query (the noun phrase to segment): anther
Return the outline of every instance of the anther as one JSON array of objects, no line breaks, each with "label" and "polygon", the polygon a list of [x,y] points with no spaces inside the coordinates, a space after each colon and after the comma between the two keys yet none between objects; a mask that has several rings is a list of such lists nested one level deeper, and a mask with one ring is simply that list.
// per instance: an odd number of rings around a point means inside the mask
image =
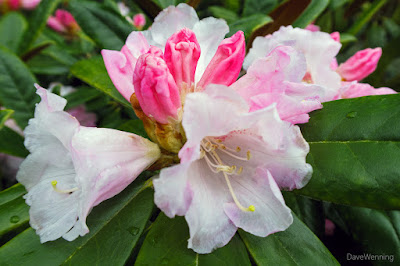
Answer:
[{"label": "anther", "polygon": [[251,158],[251,154],[249,150],[247,152],[247,160],[250,160]]},{"label": "anther", "polygon": [[238,152],[242,151],[241,150],[241,149],[238,145],[236,148],[237,153]]},{"label": "anther", "polygon": [[238,176],[239,175],[242,173],[243,169],[242,165],[237,172]]}]

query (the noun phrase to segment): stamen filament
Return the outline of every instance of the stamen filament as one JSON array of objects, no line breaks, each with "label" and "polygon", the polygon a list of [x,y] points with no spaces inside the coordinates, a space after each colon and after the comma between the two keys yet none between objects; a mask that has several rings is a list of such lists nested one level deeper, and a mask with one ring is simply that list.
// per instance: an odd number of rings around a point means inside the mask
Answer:
[{"label": "stamen filament", "polygon": [[55,180],[54,180],[52,181],[51,182],[52,186],[55,191],[59,193],[68,194],[78,190],[78,188],[77,187],[70,189],[66,190],[62,190],[58,188],[57,187],[57,183],[59,183]]}]

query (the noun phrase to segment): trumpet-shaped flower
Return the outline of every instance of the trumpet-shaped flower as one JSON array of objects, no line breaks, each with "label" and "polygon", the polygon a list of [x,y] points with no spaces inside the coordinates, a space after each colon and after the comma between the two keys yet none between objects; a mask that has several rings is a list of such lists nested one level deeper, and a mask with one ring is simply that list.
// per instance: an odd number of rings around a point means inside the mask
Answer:
[{"label": "trumpet-shaped flower", "polygon": [[254,40],[253,45],[244,61],[244,68],[247,69],[256,59],[265,57],[275,48],[282,45],[291,46],[295,49],[303,54],[306,60],[307,71],[303,79],[305,82],[315,84],[324,88],[323,94],[320,98],[321,101],[329,101],[335,98],[340,88],[341,82],[341,77],[331,68],[331,64],[339,51],[341,44],[337,42],[327,33],[317,31],[313,32],[308,30],[288,26],[282,27],[271,35],[263,37],[258,37]]},{"label": "trumpet-shaped flower", "polygon": [[[180,4],[176,7],[169,7],[161,12],[156,18],[152,26],[149,30],[141,32],[132,32],[129,36],[125,45],[120,52],[118,51],[103,50],[102,53],[107,70],[115,86],[126,99],[130,100],[131,95],[138,90],[142,92],[150,90],[162,94],[167,91],[179,94],[180,100],[183,102],[187,92],[191,92],[203,89],[208,84],[212,83],[228,85],[232,84],[238,77],[245,52],[245,43],[243,33],[239,32],[233,36],[224,40],[224,36],[228,31],[228,27],[225,21],[213,18],[206,18],[200,21],[194,9],[186,4]],[[149,58],[147,54],[156,49],[150,47],[159,47],[158,65],[151,66],[152,72],[156,76],[156,68],[159,67],[159,73],[165,73],[161,76],[172,76],[173,82],[168,81],[168,89],[164,86],[165,82],[154,81],[151,85],[147,86],[148,82],[139,81],[145,76],[141,75],[144,69],[143,61],[137,67],[138,57],[143,56]],[[173,115],[164,113],[158,121],[159,113],[145,112],[146,116],[153,117],[160,123],[165,123],[167,117],[176,118],[178,114],[175,109]],[[145,109],[151,103],[146,103],[138,98],[141,107]],[[168,66],[166,70],[162,61]]]},{"label": "trumpet-shaped flower", "polygon": [[324,96],[324,89],[318,85],[303,83],[301,82],[307,71],[305,56],[290,46],[280,46],[272,50],[267,57],[258,59],[253,62],[247,70],[247,74],[231,85],[250,105],[250,111],[255,111],[275,103],[279,114],[282,120],[288,121],[294,124],[308,122],[309,118],[308,113],[314,110],[322,108],[319,98]]},{"label": "trumpet-shaped flower", "polygon": [[25,132],[25,145],[31,153],[22,164],[17,175],[17,180],[25,186],[28,192],[25,196],[26,201],[30,208],[30,223],[40,237],[41,242],[51,241],[62,237],[67,240],[71,241],[78,237],[86,234],[89,230],[86,224],[86,217],[93,207],[119,193],[134,180],[145,169],[159,158],[160,152],[158,146],[137,135],[111,129],[104,129],[80,126],[78,121],[72,116],[63,110],[66,104],[66,100],[38,86],[36,91],[41,97],[41,102],[36,106],[34,118],[30,120]]},{"label": "trumpet-shaped flower", "polygon": [[159,179],[154,180],[155,196],[155,203],[167,216],[184,215],[189,226],[190,236],[188,247],[199,253],[207,253],[228,243],[239,227],[258,236],[266,236],[275,232],[284,230],[293,222],[290,210],[286,206],[278,187],[290,189],[299,188],[305,185],[311,176],[312,168],[304,161],[310,147],[302,136],[298,127],[281,120],[274,105],[249,113],[249,107],[242,97],[233,90],[223,85],[210,85],[202,92],[197,92],[187,95],[185,103],[182,124],[188,140],[179,153],[180,164],[161,170]]}]

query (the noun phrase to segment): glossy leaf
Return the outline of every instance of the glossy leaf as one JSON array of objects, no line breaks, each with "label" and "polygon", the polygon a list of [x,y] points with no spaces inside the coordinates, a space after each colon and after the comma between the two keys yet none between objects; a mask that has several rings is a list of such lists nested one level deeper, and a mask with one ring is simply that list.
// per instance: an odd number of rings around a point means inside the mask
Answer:
[{"label": "glossy leaf", "polygon": [[71,73],[78,78],[97,89],[110,96],[125,106],[131,108],[130,104],[118,91],[113,84],[109,77],[106,69],[102,57],[92,57],[94,58],[82,60],[74,64],[71,68]]},{"label": "glossy leaf", "polygon": [[66,95],[65,94],[65,98],[67,101],[67,105],[65,109],[67,110],[76,106],[87,103],[87,102],[96,98],[100,96],[101,92],[93,88],[87,87],[78,87],[76,91],[73,92]]},{"label": "glossy leaf", "polygon": [[325,103],[323,109],[313,112],[309,123],[301,127],[306,140],[310,143],[310,152],[306,160],[313,166],[314,172],[310,182],[302,189],[294,192],[317,199],[343,204],[382,209],[400,209],[400,185],[397,181],[400,177],[400,170],[398,166],[400,161],[400,122],[398,118],[400,110],[400,94],[392,95],[374,96],[343,100]]},{"label": "glossy leaf", "polygon": [[329,251],[317,237],[293,214],[294,219],[293,223],[287,230],[270,235],[264,238],[255,236],[240,230],[239,231],[240,235],[244,242],[250,254],[257,265],[339,265],[339,264]]},{"label": "glossy leaf", "polygon": [[143,122],[139,119],[134,119],[136,120],[131,120],[119,126],[118,129],[124,131],[133,133],[143,137],[148,138],[147,134],[144,128]]},{"label": "glossy leaf", "polygon": [[33,115],[35,104],[38,100],[38,98],[35,92],[34,84],[36,80],[24,63],[15,55],[5,49],[0,47],[0,102],[7,108],[9,108],[15,111],[13,117],[21,128],[23,128],[27,125],[28,121]]},{"label": "glossy leaf", "polygon": [[189,231],[184,217],[178,217],[171,219],[166,216],[162,213],[160,213],[150,230],[139,252],[135,265],[163,265],[161,264],[171,265],[251,265],[245,247],[237,235],[231,240],[229,244],[224,247],[217,249],[213,253],[204,255],[199,255],[192,250],[187,248],[187,241],[189,237]]},{"label": "glossy leaf", "polygon": [[136,244],[153,210],[153,192],[148,188],[143,190],[144,187],[142,182],[135,181],[132,185],[125,189],[122,193],[94,208],[89,216],[87,221],[90,231],[86,236],[80,237],[72,242],[61,239],[51,242],[40,244],[39,239],[32,227],[26,230],[0,248],[0,260],[4,264],[30,265],[34,264],[47,265],[58,265],[62,264],[77,265],[97,264],[108,265],[124,265]]},{"label": "glossy leaf", "polygon": [[0,153],[4,153],[10,155],[12,155],[18,157],[26,157],[29,153],[26,149],[24,145],[24,138],[20,135],[11,129],[5,126],[0,131]]},{"label": "glossy leaf", "polygon": [[329,0],[312,0],[305,10],[296,20],[293,24],[293,27],[299,27],[304,28],[315,20],[327,7],[329,3]]},{"label": "glossy leaf", "polygon": [[238,15],[234,12],[228,9],[218,6],[212,6],[208,8],[213,17],[225,19],[227,23],[233,23],[239,19]]},{"label": "glossy leaf", "polygon": [[246,0],[244,1],[243,16],[249,16],[256,13],[267,14],[276,6],[278,1],[276,0]]},{"label": "glossy leaf", "polygon": [[[361,245],[365,253],[377,255],[388,255],[383,259],[378,259],[373,262],[374,265],[387,265],[391,263],[399,264],[400,260],[400,211],[384,211],[365,208],[336,205],[331,204],[328,210],[328,215],[334,212],[335,216],[329,218],[351,236],[353,240]],[[335,221],[335,217],[340,217],[340,222]]]},{"label": "glossy leaf", "polygon": [[29,216],[28,212],[29,208],[22,197],[26,192],[25,188],[21,184],[17,184],[5,190],[0,192],[0,244],[4,244],[8,240],[17,233],[28,227]]},{"label": "glossy leaf", "polygon": [[0,131],[3,128],[4,124],[11,116],[14,112],[13,110],[7,109],[3,109],[5,110],[0,110]]},{"label": "glossy leaf", "polygon": [[50,15],[54,12],[56,8],[61,1],[62,0],[42,0],[38,6],[35,9],[29,21],[29,26],[27,30],[23,36],[23,40],[20,44],[18,50],[20,55],[26,53],[44,28]]},{"label": "glossy leaf", "polygon": [[70,1],[70,9],[76,20],[84,32],[91,38],[102,48],[120,50],[124,44],[126,39],[130,32],[134,30],[134,28],[122,15],[115,13],[99,4],[87,1]]},{"label": "glossy leaf", "polygon": [[27,27],[27,22],[25,18],[20,14],[16,12],[10,12],[2,17],[0,21],[0,45],[2,45],[14,52],[17,52],[19,44],[24,33]]},{"label": "glossy leaf", "polygon": [[269,17],[265,15],[259,14],[255,14],[250,16],[242,18],[230,24],[229,25],[230,33],[229,31],[228,36],[230,36],[236,33],[237,31],[241,30],[244,32],[246,39],[250,36],[254,29],[255,29],[260,26],[268,23],[272,21],[273,20]]}]

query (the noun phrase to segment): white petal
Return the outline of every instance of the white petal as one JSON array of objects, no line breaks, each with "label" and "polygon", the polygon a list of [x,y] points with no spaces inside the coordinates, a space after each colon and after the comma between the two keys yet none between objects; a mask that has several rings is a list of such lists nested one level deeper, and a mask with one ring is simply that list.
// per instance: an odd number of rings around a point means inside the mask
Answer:
[{"label": "white petal", "polygon": [[149,33],[144,34],[148,41],[150,45],[154,45],[162,49],[164,49],[167,39],[173,34],[181,29],[186,28],[193,29],[194,25],[199,21],[197,14],[193,8],[186,4],[182,3],[175,7],[170,6],[162,11],[155,19],[154,22],[149,31],[151,38],[147,38]]},{"label": "white petal", "polygon": [[228,203],[223,206],[226,213],[236,226],[241,228],[250,233],[258,236],[265,237],[270,234],[287,229],[293,221],[290,209],[285,204],[280,191],[272,176],[268,171],[261,168],[258,168],[254,176],[247,176],[245,177],[241,175],[232,177],[231,181],[233,189],[237,196],[240,203],[245,206],[255,205],[255,212],[245,212],[239,209],[235,203]]},{"label": "white petal", "polygon": [[202,76],[205,70],[212,58],[215,54],[219,45],[229,31],[229,28],[225,20],[218,19],[211,17],[203,19],[194,25],[193,30],[200,45],[201,50],[201,54],[197,66],[195,76],[195,81],[198,82]]}]

